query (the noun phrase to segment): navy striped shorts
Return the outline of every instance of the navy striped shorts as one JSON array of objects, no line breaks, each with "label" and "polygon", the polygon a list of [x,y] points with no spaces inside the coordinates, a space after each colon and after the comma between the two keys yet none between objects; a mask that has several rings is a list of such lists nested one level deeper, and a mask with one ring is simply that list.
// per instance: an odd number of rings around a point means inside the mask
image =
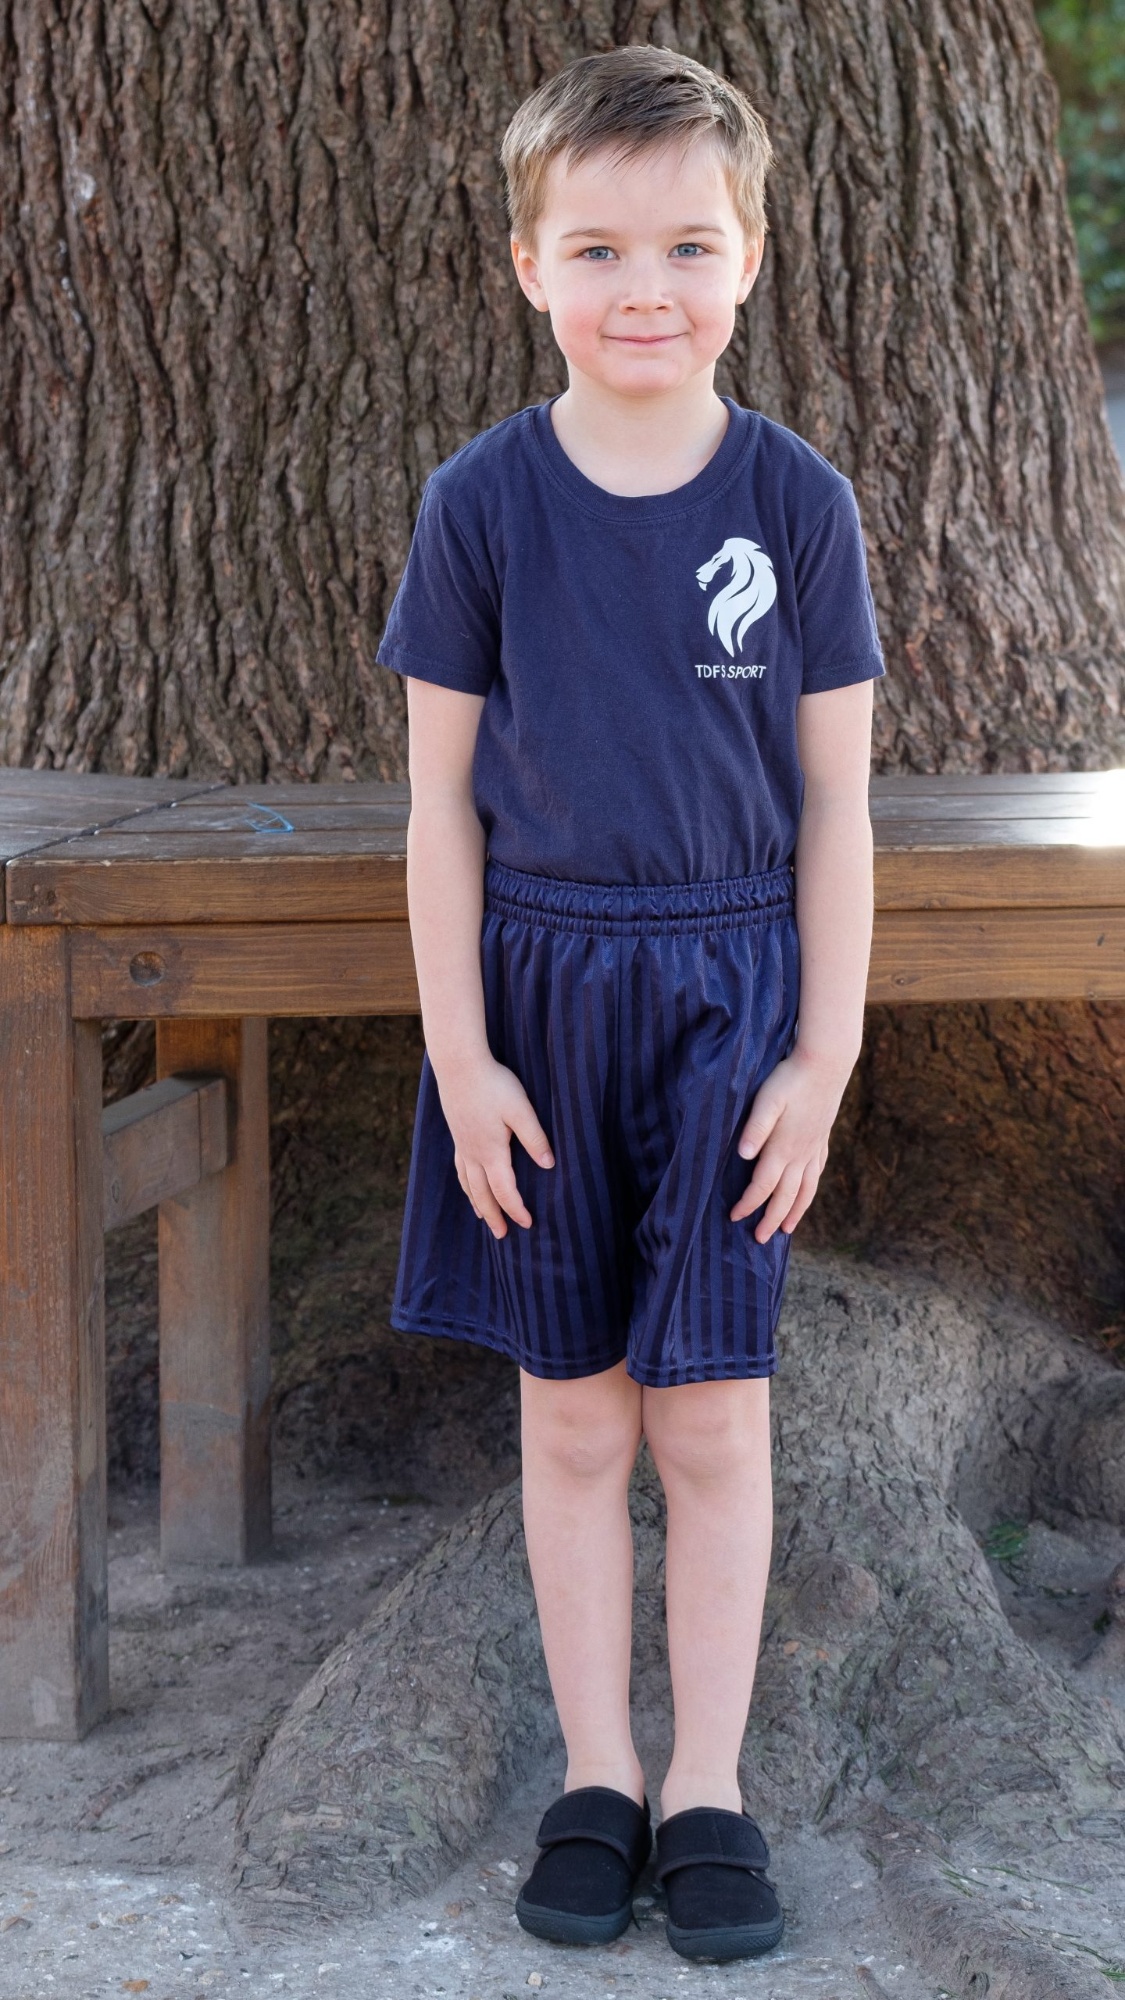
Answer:
[{"label": "navy striped shorts", "polygon": [[763,1245],[752,1234],[762,1211],[733,1224],[728,1215],[752,1173],[735,1148],[757,1087],[793,1045],[800,964],[791,869],[679,885],[611,885],[552,879],[487,858],[481,952],[488,1038],[493,1055],[519,1076],[553,1147],[555,1166],[541,1169],[513,1138],[515,1180],[534,1220],[529,1230],[510,1220],[501,1240],[477,1217],[455,1174],[454,1149],[428,1056],[423,1059],[391,1325],[401,1330],[468,1339],[507,1354],[534,1376],[564,1380],[594,1374],[625,1360],[630,1377],[651,1386],[770,1375],[777,1367],[775,1339],[791,1240],[778,1231]]}]

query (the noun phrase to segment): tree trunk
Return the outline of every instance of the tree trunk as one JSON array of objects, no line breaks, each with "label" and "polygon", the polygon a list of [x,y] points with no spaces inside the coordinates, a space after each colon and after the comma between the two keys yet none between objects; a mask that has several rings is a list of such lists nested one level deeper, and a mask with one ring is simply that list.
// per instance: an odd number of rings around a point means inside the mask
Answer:
[{"label": "tree trunk", "polygon": [[765,264],[724,369],[725,387],[798,430],[856,481],[890,671],[879,706],[878,761],[921,770],[1099,766],[1125,748],[1120,685],[1125,503],[1105,424],[1054,140],[1057,103],[1027,0],[763,0],[673,6],[418,0],[419,4],[247,4],[8,0],[4,7],[5,120],[0,125],[1,479],[8,523],[0,555],[0,753],[7,762],[248,777],[403,776],[404,706],[399,683],[372,660],[424,476],[475,431],[558,386],[558,356],[510,277],[495,154],[512,108],[542,75],[583,52],[648,37],[684,48],[746,86],[767,117],[778,151]]},{"label": "tree trunk", "polygon": [[[405,775],[404,692],[373,658],[426,473],[477,430],[560,385],[559,358],[511,280],[495,156],[508,116],[535,81],[575,55],[636,39],[680,46],[744,84],[767,117],[778,155],[763,269],[724,365],[722,386],[806,436],[856,482],[889,670],[877,696],[876,763],[885,770],[1098,768],[1124,758],[1125,494],[1104,421],[1054,139],[1057,106],[1028,0],[635,0],[272,2],[0,0],[0,409],[0,761],[48,766],[244,778]],[[975,1765],[980,1746],[1011,1740],[1002,1709],[1013,1685],[1043,1773],[1069,1812],[1114,1784],[1107,1720],[1020,1654],[958,1516],[948,1451],[969,1448],[953,1376],[919,1386],[911,1355],[917,1279],[896,1278],[902,1313],[869,1305],[848,1422],[824,1406],[815,1370],[794,1369],[780,1456],[786,1484],[774,1628],[824,1637],[830,1663],[802,1680],[794,1782],[773,1792],[778,1812],[868,1813],[910,1948],[956,1993],[984,1991],[990,1952],[1011,1995],[1085,1992],[1074,1966],[1021,1954],[987,1905],[952,1908],[933,1869],[892,1861],[891,1839],[925,1820],[952,1853],[973,1812],[1002,1832],[1023,1782],[1014,1749]],[[1124,1304],[1122,1010],[1013,1006],[876,1010],[808,1236],[963,1272],[967,1261],[1113,1338]],[[401,1160],[419,1048],[397,1022],[281,1036],[278,1123],[290,1238],[354,1256],[365,1218],[362,1174],[343,1200],[308,1164],[341,1155],[376,1054],[402,1096],[388,1158]],[[420,1632],[443,1629],[433,1594],[446,1566],[460,1610],[514,1603],[514,1661],[537,1659],[527,1597],[508,1590],[515,1533],[512,1498],[493,1500],[361,1641],[373,1742],[384,1695]],[[537,1738],[544,1690],[533,1664],[513,1694],[498,1668],[498,1737],[481,1730],[445,1827],[416,1825],[417,1851],[374,1846],[354,1881],[378,1901],[387,1867],[420,1882],[466,1841]],[[1054,1381],[1059,1349],[1028,1331],[1022,1360],[979,1329],[947,1343],[998,1428],[1032,1378]],[[245,1813],[246,1854],[277,1883],[271,1826],[307,1765],[306,1705],[279,1738]],[[307,1283],[298,1312],[282,1247],[279,1301],[291,1411],[310,1387],[299,1357],[338,1316],[334,1282]],[[1041,1421],[1029,1428],[1022,1505],[1053,1506],[1079,1441]],[[879,1635],[837,1659],[818,1593],[840,1579]],[[786,1712],[769,1651],[748,1741],[759,1780]],[[907,1393],[925,1410],[926,1477],[911,1488],[908,1451],[880,1457]],[[300,1164],[309,1050],[335,1081],[340,1134],[322,1116]],[[970,1661],[992,1646],[970,1727],[960,1671],[908,1677],[910,1647],[948,1659]],[[810,1278],[797,1293],[802,1343],[836,1320]],[[305,1889],[333,1907],[331,1846],[311,1844]],[[414,1738],[368,1762],[360,1821]],[[638,1529],[654,1571],[659,1502],[642,1481]],[[798,1524],[807,1493],[836,1525],[824,1545]],[[1072,1396],[1101,1393],[1106,1368],[1088,1351]],[[382,1167],[379,1272],[393,1246]],[[848,1460],[817,1458],[837,1422]],[[1119,1493],[1081,1501],[1119,1523]],[[335,1770],[330,1729],[314,1756]]]}]

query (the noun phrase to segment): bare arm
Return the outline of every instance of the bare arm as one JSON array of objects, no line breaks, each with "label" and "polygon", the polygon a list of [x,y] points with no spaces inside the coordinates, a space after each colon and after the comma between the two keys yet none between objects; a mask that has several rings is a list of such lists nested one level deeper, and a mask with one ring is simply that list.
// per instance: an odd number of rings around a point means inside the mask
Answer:
[{"label": "bare arm", "polygon": [[407,680],[411,806],[407,842],[407,881],[409,916],[426,1045],[453,1140],[458,1178],[475,1211],[498,1238],[506,1233],[505,1213],[527,1228],[533,1222],[517,1186],[510,1158],[513,1133],[541,1167],[553,1164],[549,1143],[519,1078],[493,1058],[488,1044],[480,956],[485,838],[472,798],[471,769],[483,699],[411,677]]},{"label": "bare arm", "polygon": [[407,887],[411,932],[426,1043],[435,1072],[439,1075],[447,1063],[482,1061],[489,1055],[479,957],[479,938],[483,904],[484,831],[473,805],[470,770],[484,699],[410,677],[407,681],[411,807],[407,838]]},{"label": "bare arm", "polygon": [[758,1158],[751,1181],[730,1214],[735,1221],[768,1202],[754,1235],[763,1243],[778,1226],[790,1234],[812,1200],[827,1157],[829,1133],[860,1047],[872,925],[872,839],[868,805],[872,696],[871,681],[802,697],[798,706],[798,749],[806,782],[796,850],[796,911],[802,955],[797,1046],[760,1087],[738,1145],[743,1158]]},{"label": "bare arm", "polygon": [[849,1076],[860,1051],[873,918],[873,852],[868,799],[873,685],[870,681],[801,699],[798,709],[798,748],[805,779],[805,795],[796,850],[797,916],[801,946],[799,1039],[805,1058]]}]

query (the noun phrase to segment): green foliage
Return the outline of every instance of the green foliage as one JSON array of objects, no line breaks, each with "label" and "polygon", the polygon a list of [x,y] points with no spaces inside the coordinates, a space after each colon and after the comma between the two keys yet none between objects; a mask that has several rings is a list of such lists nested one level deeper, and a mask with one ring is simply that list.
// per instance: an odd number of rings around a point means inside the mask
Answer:
[{"label": "green foliage", "polygon": [[1125,0],[1039,0],[1037,13],[1049,63],[1062,99],[1059,144],[1067,170],[1069,201],[1094,338],[1101,341],[1125,338]]},{"label": "green foliage", "polygon": [[1004,1520],[994,1524],[982,1539],[982,1546],[987,1557],[1002,1566],[1008,1565],[1021,1554],[1028,1539],[1029,1524],[1012,1520]]}]

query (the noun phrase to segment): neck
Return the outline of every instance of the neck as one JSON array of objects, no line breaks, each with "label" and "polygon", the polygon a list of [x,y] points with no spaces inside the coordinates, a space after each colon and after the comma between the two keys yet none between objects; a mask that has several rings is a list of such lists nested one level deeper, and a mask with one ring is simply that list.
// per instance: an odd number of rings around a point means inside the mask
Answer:
[{"label": "neck", "polygon": [[623,397],[574,369],[570,371],[568,390],[552,405],[552,424],[561,446],[578,469],[603,489],[623,495],[645,495],[671,491],[695,478],[717,450],[728,424],[728,411],[714,390],[713,367],[673,391],[653,397]]}]

